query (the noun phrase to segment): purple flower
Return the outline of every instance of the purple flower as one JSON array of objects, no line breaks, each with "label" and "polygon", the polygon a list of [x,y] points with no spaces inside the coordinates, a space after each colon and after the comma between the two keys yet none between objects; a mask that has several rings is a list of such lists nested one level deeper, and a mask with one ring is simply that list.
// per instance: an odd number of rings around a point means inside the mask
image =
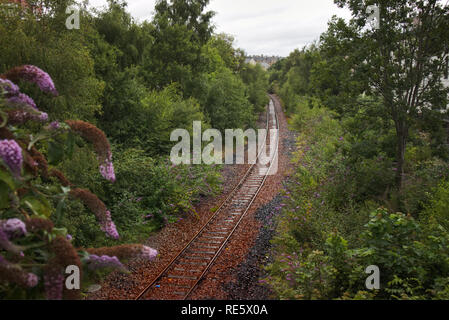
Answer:
[{"label": "purple flower", "polygon": [[66,238],[68,241],[72,241],[73,239],[73,238],[69,233],[66,237]]},{"label": "purple flower", "polygon": [[7,274],[13,274],[13,278],[14,277],[22,284],[29,288],[31,288],[37,286],[38,282],[38,278],[35,274],[31,273],[27,273],[23,271],[20,267],[14,264],[13,264],[5,259],[0,255],[0,265],[4,270],[2,271],[6,272],[6,278],[8,278]]},{"label": "purple flower", "polygon": [[19,87],[9,80],[0,78],[0,87],[2,87],[7,93],[11,95],[15,95],[19,94]]},{"label": "purple flower", "polygon": [[27,233],[25,224],[20,220],[15,218],[14,219],[10,219],[0,224],[0,227],[10,240],[16,237],[20,237],[26,234]]},{"label": "purple flower", "polygon": [[126,269],[122,263],[121,263],[117,257],[112,257],[104,255],[105,256],[90,255],[89,258],[89,269],[91,270],[95,270],[107,268],[111,268],[115,269],[126,270]]},{"label": "purple flower", "polygon": [[37,286],[38,282],[38,278],[35,274],[31,273],[28,273],[26,283],[27,283],[27,287],[32,288],[36,286]]},{"label": "purple flower", "polygon": [[113,163],[112,160],[112,154],[109,153],[108,158],[106,159],[104,164],[100,165],[100,172],[103,177],[107,180],[115,183],[116,179]]},{"label": "purple flower", "polygon": [[119,239],[119,235],[114,222],[111,221],[101,226],[101,230],[106,233],[106,236],[111,238],[117,240]]},{"label": "purple flower", "polygon": [[26,105],[33,108],[37,110],[37,107],[33,99],[27,95],[22,93],[18,93],[20,94],[10,97],[7,101],[7,102],[13,105],[21,106],[22,105]]},{"label": "purple flower", "polygon": [[55,122],[50,123],[49,128],[50,126],[50,129],[56,130],[60,128],[60,123],[57,121],[53,121]]},{"label": "purple flower", "polygon": [[116,240],[119,239],[119,234],[116,228],[116,226],[114,222],[112,220],[110,211],[107,211],[105,217],[104,221],[101,222],[101,230],[106,233],[106,235]]},{"label": "purple flower", "polygon": [[45,72],[39,68],[35,66],[31,65],[26,65],[19,67],[12,70],[6,75],[11,74],[15,79],[16,77],[29,82],[37,85],[43,92],[50,93],[56,96],[58,93],[52,80],[48,73]]},{"label": "purple flower", "polygon": [[22,167],[23,160],[22,151],[21,147],[17,143],[16,141],[12,140],[0,140],[0,156],[9,168],[16,174],[20,174]]},{"label": "purple flower", "polygon": [[[9,104],[19,109],[15,111],[13,119],[17,122],[22,123],[30,119],[37,121],[44,122],[48,121],[48,114],[44,112],[39,112],[39,111],[33,99],[30,97],[22,93],[18,93],[20,94],[10,97],[7,101]],[[31,108],[38,112],[31,112],[33,111],[28,112],[25,108],[26,107]],[[22,107],[22,109],[19,108]]]},{"label": "purple flower", "polygon": [[47,122],[49,118],[47,113],[43,112],[41,113],[37,116],[37,120],[41,121],[42,122]]},{"label": "purple flower", "polygon": [[61,274],[48,274],[44,275],[44,286],[47,299],[48,300],[62,300],[63,287],[64,281],[64,276]]},{"label": "purple flower", "polygon": [[158,251],[149,247],[145,246],[144,245],[140,256],[143,259],[148,260],[152,260],[156,258],[158,254]]}]

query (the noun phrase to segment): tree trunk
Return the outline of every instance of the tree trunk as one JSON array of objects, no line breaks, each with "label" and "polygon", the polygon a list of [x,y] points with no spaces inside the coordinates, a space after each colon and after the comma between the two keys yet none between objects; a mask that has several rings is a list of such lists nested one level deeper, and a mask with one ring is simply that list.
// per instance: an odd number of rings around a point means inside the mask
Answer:
[{"label": "tree trunk", "polygon": [[397,154],[396,156],[397,160],[396,183],[396,187],[400,190],[402,189],[403,185],[404,168],[405,162],[405,157],[406,147],[408,135],[408,128],[404,120],[399,120],[395,122],[396,126],[397,140]]}]

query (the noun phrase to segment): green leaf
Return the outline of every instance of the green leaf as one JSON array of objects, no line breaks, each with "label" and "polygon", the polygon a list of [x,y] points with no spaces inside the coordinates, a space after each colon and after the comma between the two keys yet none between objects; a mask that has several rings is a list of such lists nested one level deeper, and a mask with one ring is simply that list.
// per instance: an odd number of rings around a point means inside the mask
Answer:
[{"label": "green leaf", "polygon": [[7,124],[8,118],[8,114],[6,112],[0,111],[0,116],[1,120],[2,120],[0,124],[0,128],[6,127],[4,126]]},{"label": "green leaf", "polygon": [[68,187],[61,186],[61,190],[63,191],[64,195],[68,195],[68,193],[72,190],[70,189],[72,188]]},{"label": "green leaf", "polygon": [[31,149],[38,141],[43,140],[49,137],[49,134],[45,132],[41,133],[39,133],[36,137],[32,136],[31,135],[31,140],[28,146],[28,150],[32,150]]},{"label": "green leaf", "polygon": [[0,209],[4,209],[9,207],[10,205],[9,193],[9,189],[6,183],[2,181],[0,181]]},{"label": "green leaf", "polygon": [[64,198],[60,200],[57,206],[55,215],[56,217],[56,225],[59,225],[63,217],[63,211],[65,208],[65,198]]},{"label": "green leaf", "polygon": [[47,199],[43,198],[39,198],[30,195],[25,197],[21,200],[22,204],[24,204],[29,207],[31,211],[35,214],[39,216],[43,216],[47,218],[51,217],[51,207]]},{"label": "green leaf", "polygon": [[66,147],[67,156],[70,158],[72,158],[74,150],[75,145],[76,143],[76,139],[75,135],[74,135],[70,132],[69,132],[65,143]]},{"label": "green leaf", "polygon": [[15,185],[13,177],[2,169],[0,167],[0,181],[3,181],[11,190],[15,190]]},{"label": "green leaf", "polygon": [[60,143],[52,141],[50,141],[49,144],[48,155],[48,159],[50,164],[55,165],[59,163],[63,160],[64,152],[64,146]]},{"label": "green leaf", "polygon": [[61,236],[66,237],[68,233],[68,230],[65,228],[53,228],[53,235],[57,236]]}]

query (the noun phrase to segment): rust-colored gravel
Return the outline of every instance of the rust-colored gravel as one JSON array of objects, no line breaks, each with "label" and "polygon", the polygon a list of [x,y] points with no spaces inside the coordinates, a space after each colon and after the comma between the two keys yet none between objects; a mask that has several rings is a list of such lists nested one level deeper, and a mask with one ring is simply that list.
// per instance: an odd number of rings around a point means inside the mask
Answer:
[{"label": "rust-colored gravel", "polygon": [[[89,295],[88,299],[95,300],[131,300],[136,298],[146,287],[169,263],[210,218],[213,214],[213,209],[217,208],[238,183],[248,169],[250,165],[230,165],[224,166],[223,173],[224,184],[222,195],[203,199],[197,207],[199,218],[193,216],[168,226],[148,239],[146,244],[158,250],[160,254],[158,259],[152,262],[136,260],[129,263],[128,268],[132,273],[124,274],[117,272],[110,274],[102,284],[102,289],[94,294]],[[287,123],[278,99],[274,97],[280,128],[279,161],[279,169],[277,174],[268,177],[266,182],[258,197],[245,217],[226,248],[211,268],[205,278],[192,295],[190,299],[227,299],[228,295],[223,288],[224,284],[235,281],[233,271],[245,258],[252,246],[262,226],[254,217],[256,210],[273,199],[280,191],[284,177],[288,174],[289,162],[288,153],[284,148],[283,141],[287,133]],[[264,128],[265,114],[259,120],[259,126]]]},{"label": "rust-colored gravel", "polygon": [[130,262],[127,266],[132,274],[123,274],[119,272],[115,272],[108,276],[102,284],[102,289],[94,294],[90,294],[88,299],[93,300],[134,300],[140,293],[171,261],[176,255],[202,227],[211,217],[215,208],[222,202],[238,183],[243,175],[248,169],[249,165],[233,165],[231,166],[224,166],[223,173],[224,184],[222,194],[217,197],[209,197],[202,200],[196,208],[199,217],[190,216],[174,224],[169,225],[157,233],[153,235],[147,240],[146,245],[158,250],[160,256],[154,261],[150,262],[137,260]]}]

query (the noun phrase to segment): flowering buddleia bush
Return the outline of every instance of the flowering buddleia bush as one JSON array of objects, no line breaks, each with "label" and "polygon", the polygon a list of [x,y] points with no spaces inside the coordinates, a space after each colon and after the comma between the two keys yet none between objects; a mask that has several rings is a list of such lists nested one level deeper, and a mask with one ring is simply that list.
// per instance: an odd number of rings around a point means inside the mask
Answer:
[{"label": "flowering buddleia bush", "polygon": [[147,260],[155,259],[158,254],[156,250],[140,245],[132,245],[102,248],[80,249],[73,246],[73,237],[67,233],[67,226],[61,225],[65,204],[70,201],[81,201],[95,216],[100,230],[113,240],[117,240],[120,236],[112,217],[111,212],[97,196],[88,190],[78,188],[67,179],[63,173],[54,167],[72,153],[77,137],[85,140],[92,145],[98,159],[99,172],[104,178],[113,183],[116,179],[112,159],[111,147],[104,133],[93,125],[82,121],[48,122],[49,118],[47,113],[40,111],[33,99],[20,91],[19,85],[23,81],[34,84],[45,94],[56,96],[58,92],[50,76],[38,67],[27,65],[12,69],[0,76],[0,298],[53,299],[81,299],[84,286],[79,290],[70,290],[65,287],[65,272],[68,266],[76,266],[80,269],[82,284],[89,283],[89,277],[99,270],[116,270],[126,271],[124,260],[135,258]]}]

